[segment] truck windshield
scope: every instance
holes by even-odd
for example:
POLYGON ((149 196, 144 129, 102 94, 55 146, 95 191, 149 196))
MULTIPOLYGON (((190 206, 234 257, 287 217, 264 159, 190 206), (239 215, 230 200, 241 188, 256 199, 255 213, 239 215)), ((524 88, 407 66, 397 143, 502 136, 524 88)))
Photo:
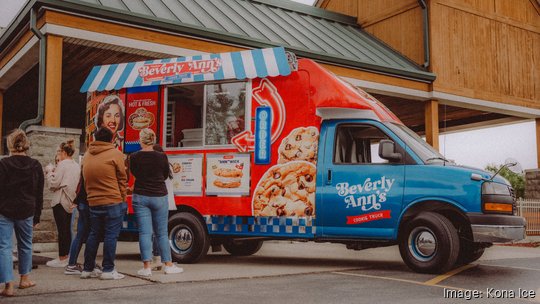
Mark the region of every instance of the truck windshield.
POLYGON ((443 155, 426 142, 418 135, 413 131, 403 125, 394 123, 385 123, 385 125, 393 131, 397 135, 421 158, 424 163, 444 162, 448 162, 443 155))

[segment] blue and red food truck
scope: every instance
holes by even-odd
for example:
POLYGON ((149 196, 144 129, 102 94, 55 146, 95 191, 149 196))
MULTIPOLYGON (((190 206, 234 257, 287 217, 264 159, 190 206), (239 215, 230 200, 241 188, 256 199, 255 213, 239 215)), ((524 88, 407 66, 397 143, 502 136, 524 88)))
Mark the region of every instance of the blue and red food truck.
MULTIPOLYGON (((482 170, 460 166, 448 161, 406 126, 383 105, 369 94, 351 85, 307 58, 300 60, 280 47, 236 52, 135 62, 94 67, 80 91, 88 93, 86 143, 91 142, 93 129, 103 126, 112 126, 118 147, 127 154, 139 150, 138 133, 143 128, 152 128, 159 136, 159 143, 168 155, 173 174, 172 187, 174 198, 170 202, 169 237, 174 260, 184 263, 197 262, 207 254, 210 246, 215 250, 223 247, 233 255, 251 255, 258 251, 265 240, 285 239, 339 243, 356 250, 398 244, 403 261, 416 272, 440 273, 478 259, 492 243, 524 239, 525 220, 515 215, 515 199, 512 188, 507 181, 482 170), (105 122, 107 115, 117 120, 105 122)), ((125 233, 137 233, 131 207, 123 227, 125 233)))

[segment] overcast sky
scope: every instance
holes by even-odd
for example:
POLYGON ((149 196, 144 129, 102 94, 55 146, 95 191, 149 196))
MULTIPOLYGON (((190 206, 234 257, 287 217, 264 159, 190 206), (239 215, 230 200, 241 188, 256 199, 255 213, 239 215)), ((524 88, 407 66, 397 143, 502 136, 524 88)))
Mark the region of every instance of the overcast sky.
MULTIPOLYGON (((510 157, 517 159, 525 169, 537 168, 536 161, 536 149, 535 126, 534 121, 527 121, 527 122, 503 126, 471 131, 450 134, 441 136, 440 141, 441 151, 447 158, 455 160, 457 163, 482 168, 491 163, 500 164, 510 157)), ((0 15, 0 27, 6 27, 22 6, 27 0, 0 0, 1 4, 0 15)), ((294 0, 297 2, 312 5, 315 0, 294 0)))

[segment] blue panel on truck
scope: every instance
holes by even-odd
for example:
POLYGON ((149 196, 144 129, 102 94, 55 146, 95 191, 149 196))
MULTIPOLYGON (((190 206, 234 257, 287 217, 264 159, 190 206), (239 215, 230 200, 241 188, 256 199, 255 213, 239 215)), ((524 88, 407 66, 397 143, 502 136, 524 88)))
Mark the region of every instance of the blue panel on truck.
POLYGON ((209 234, 220 234, 233 235, 254 236, 306 238, 314 238, 316 231, 315 221, 313 217, 263 217, 241 216, 204 216, 208 229, 209 234))

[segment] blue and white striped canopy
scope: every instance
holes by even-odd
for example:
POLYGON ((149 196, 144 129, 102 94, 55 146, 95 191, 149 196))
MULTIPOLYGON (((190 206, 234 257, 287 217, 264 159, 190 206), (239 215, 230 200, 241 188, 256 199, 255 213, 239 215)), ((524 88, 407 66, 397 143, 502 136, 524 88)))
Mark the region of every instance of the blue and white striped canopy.
POLYGON ((289 63, 287 54, 282 46, 277 48, 257 49, 237 52, 213 54, 135 62, 97 66, 93 68, 80 90, 82 92, 118 90, 124 88, 183 83, 230 79, 246 79, 261 78, 269 76, 288 76, 291 72, 291 67, 289 63))

